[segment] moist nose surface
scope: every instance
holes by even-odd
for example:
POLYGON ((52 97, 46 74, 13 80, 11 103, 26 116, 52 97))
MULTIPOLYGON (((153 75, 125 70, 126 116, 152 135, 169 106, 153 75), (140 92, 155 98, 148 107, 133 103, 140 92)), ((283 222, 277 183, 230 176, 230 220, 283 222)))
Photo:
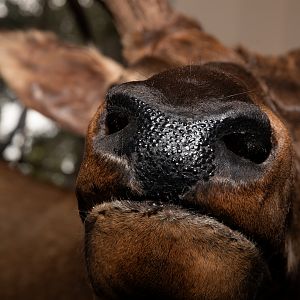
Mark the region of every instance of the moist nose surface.
POLYGON ((221 122, 220 120, 194 120, 191 118, 185 118, 162 112, 149 106, 139 100, 137 107, 143 117, 138 119, 138 130, 131 151, 136 156, 135 163, 136 174, 150 195, 155 196, 167 195, 173 197, 182 192, 182 186, 188 186, 192 185, 198 180, 205 180, 214 175, 215 166, 214 161, 214 145, 217 134, 217 128, 221 122))
POLYGON ((166 199, 175 197, 183 192, 183 186, 191 186, 198 180, 207 180, 214 175, 215 167, 214 161, 215 157, 214 152, 214 146, 218 133, 218 128, 221 124, 222 120, 207 119, 201 120, 195 119, 161 111, 140 100, 133 98, 127 99, 124 106, 124 99, 121 97, 115 97, 108 100, 107 107, 107 119, 113 118, 114 128, 113 130, 108 129, 113 132, 122 127, 128 123, 134 123, 127 133, 120 131, 113 137, 116 153, 121 156, 126 155, 134 168, 135 176, 142 186, 147 195, 151 197, 162 196, 166 199), (128 119, 125 123, 123 119, 128 119))

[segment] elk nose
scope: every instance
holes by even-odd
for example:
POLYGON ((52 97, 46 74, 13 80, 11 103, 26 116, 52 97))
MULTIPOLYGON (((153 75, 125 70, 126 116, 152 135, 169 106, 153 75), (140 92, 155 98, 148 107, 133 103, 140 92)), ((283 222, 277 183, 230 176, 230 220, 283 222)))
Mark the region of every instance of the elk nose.
POLYGON ((190 110, 188 108, 184 110, 168 105, 154 102, 154 98, 120 93, 110 93, 107 102, 107 110, 105 118, 106 133, 99 144, 100 149, 118 156, 126 158, 134 171, 135 177, 141 184, 146 195, 150 197, 162 196, 174 199, 199 180, 206 181, 210 180, 217 176, 232 180, 243 180, 246 174, 241 174, 241 170, 251 176, 261 171, 261 165, 269 156, 271 149, 271 130, 268 118, 257 106, 252 103, 237 101, 224 102, 220 101, 211 101, 205 104, 205 109, 201 108, 190 110))

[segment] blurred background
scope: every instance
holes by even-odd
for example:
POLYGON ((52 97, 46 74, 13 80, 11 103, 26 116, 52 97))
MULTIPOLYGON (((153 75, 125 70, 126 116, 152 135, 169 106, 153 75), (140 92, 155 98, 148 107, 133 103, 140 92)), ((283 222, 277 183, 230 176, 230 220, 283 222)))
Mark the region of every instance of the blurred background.
MULTIPOLYGON (((24 108, 0 78, 0 158, 20 169, 23 173, 32 175, 37 179, 65 187, 73 187, 82 156, 84 144, 83 138, 62 130, 53 122, 37 112, 24 108)), ((298 30, 300 26, 300 0, 226 0, 174 0, 170 2, 178 9, 199 20, 207 31, 218 38, 226 44, 233 46, 241 44, 252 50, 267 54, 277 54, 282 53, 290 49, 300 47, 300 40, 298 30)), ((0 0, 0 30, 35 28, 53 31, 63 39, 74 43, 86 45, 91 42, 105 54, 121 62, 121 48, 118 37, 110 18, 97 1, 89 0, 0 0)))

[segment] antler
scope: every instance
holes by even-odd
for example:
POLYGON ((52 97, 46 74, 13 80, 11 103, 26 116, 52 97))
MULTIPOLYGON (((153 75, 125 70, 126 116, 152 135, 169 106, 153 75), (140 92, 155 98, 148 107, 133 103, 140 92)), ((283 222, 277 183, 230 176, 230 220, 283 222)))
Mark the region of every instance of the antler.
POLYGON ((64 43, 57 38, 54 34, 36 31, 26 32, 1 32, 0 37, 0 74, 25 105, 36 110, 58 122, 61 126, 83 135, 86 131, 87 125, 93 114, 102 101, 108 88, 114 83, 125 80, 136 77, 110 58, 104 56, 92 48, 84 48, 64 43))
POLYGON ((97 0, 105 5, 113 17, 116 26, 121 37, 122 43, 124 48, 123 53, 129 64, 134 64, 146 57, 154 57, 166 62, 170 65, 174 66, 190 64, 197 64, 212 61, 222 61, 243 62, 234 50, 228 48, 223 45, 217 40, 203 31, 199 23, 192 19, 173 10, 167 0, 148 0, 150 1, 138 0, 134 1, 130 0, 119 1, 115 0, 97 0))

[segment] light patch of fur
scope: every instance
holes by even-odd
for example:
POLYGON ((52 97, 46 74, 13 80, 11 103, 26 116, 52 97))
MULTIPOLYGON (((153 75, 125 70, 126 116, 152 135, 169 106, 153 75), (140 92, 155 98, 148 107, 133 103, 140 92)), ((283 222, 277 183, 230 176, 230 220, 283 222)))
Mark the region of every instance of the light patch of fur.
MULTIPOLYGON (((106 159, 114 163, 119 165, 121 169, 122 167, 126 172, 126 173, 130 174, 134 174, 132 171, 132 169, 128 163, 128 160, 127 160, 122 157, 117 156, 109 153, 108 152, 104 152, 100 154, 106 159)), ((130 176, 129 184, 128 184, 132 191, 136 192, 138 194, 142 194, 142 188, 138 183, 138 182, 133 175, 130 176)))
POLYGON ((289 274, 293 274, 296 270, 299 263, 299 259, 297 255, 295 253, 292 241, 290 237, 287 237, 286 242, 287 260, 287 270, 289 274))

